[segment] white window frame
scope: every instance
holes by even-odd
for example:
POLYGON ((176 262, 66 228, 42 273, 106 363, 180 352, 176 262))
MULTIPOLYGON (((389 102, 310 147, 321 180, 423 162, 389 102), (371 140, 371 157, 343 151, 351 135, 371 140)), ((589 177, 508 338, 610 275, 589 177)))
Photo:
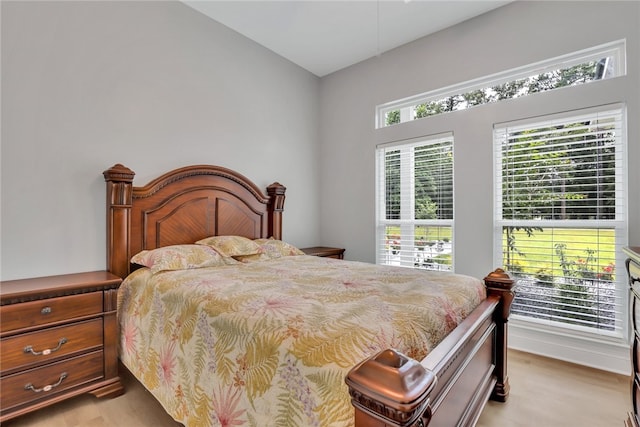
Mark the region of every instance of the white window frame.
MULTIPOLYGON (((415 219, 415 203, 414 160, 414 148, 425 145, 450 141, 453 151, 454 143, 454 137, 452 132, 377 145, 376 151, 376 264, 392 265, 389 259, 389 251, 386 232, 386 226, 399 226, 402 238, 399 244, 400 255, 399 266, 415 268, 415 236, 414 231, 416 226, 451 227, 451 239, 450 243, 453 248, 454 240, 454 213, 451 219, 415 219), (388 148, 403 151, 407 154, 400 156, 401 168, 401 180, 406 178, 410 181, 401 186, 400 194, 401 198, 400 211, 400 219, 386 219, 386 204, 385 179, 386 175, 385 162, 385 152, 388 148)), ((452 249, 450 271, 454 271, 455 261, 452 249)))
POLYGON ((627 147, 626 122, 626 105, 616 104, 584 109, 494 125, 494 251, 494 258, 496 265, 503 265, 503 227, 516 223, 521 226, 548 228, 608 228, 616 230, 616 298, 620 303, 620 309, 616 317, 617 330, 607 331, 576 325, 512 314, 512 323, 534 331, 565 335, 568 340, 578 337, 604 343, 623 345, 628 341, 629 327, 627 304, 628 299, 626 277, 624 269, 624 255, 620 249, 628 244, 628 204, 626 151, 627 147), (501 217, 502 195, 502 157, 499 138, 505 127, 540 126, 551 124, 556 119, 575 118, 578 122, 581 115, 591 115, 612 110, 620 111, 621 119, 620 149, 616 153, 616 195, 616 200, 623 201, 620 209, 616 208, 615 220, 538 220, 518 221, 506 220, 501 217))
POLYGON ((376 129, 386 127, 386 117, 388 113, 399 109, 401 113, 400 123, 411 121, 415 119, 415 110, 416 106, 449 97, 491 87, 559 69, 569 68, 576 65, 600 59, 605 57, 613 60, 612 68, 605 77, 610 78, 626 75, 626 40, 618 40, 523 66, 457 84, 392 101, 376 106, 376 112, 375 125, 376 129))

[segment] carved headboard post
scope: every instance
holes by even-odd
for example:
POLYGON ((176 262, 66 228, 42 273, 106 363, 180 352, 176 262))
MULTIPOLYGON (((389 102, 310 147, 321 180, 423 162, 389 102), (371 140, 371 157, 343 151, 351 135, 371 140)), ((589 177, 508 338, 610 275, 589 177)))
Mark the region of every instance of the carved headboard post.
POLYGON ((282 184, 276 182, 267 187, 267 193, 270 198, 269 205, 269 216, 268 220, 269 224, 269 236, 279 240, 282 240, 282 214, 284 210, 285 193, 286 189, 282 184))
POLYGON ((132 201, 133 180, 135 173, 128 168, 120 164, 116 164, 109 169, 103 172, 107 185, 106 189, 107 207, 107 270, 116 275, 123 278, 128 275, 130 254, 128 253, 130 234, 130 220, 132 201))

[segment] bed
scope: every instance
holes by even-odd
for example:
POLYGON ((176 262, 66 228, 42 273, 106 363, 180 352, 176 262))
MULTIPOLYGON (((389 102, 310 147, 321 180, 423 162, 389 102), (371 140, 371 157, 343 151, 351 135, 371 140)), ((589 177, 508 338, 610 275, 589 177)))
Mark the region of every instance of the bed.
POLYGON ((465 276, 375 265, 305 255, 282 239, 282 220, 286 188, 277 182, 267 187, 265 195, 251 180, 233 170, 209 165, 190 166, 172 170, 143 186, 133 186, 134 172, 119 163, 104 172, 107 188, 107 270, 125 279, 119 291, 120 358, 124 366, 150 391, 172 417, 185 425, 310 426, 446 426, 475 424, 488 398, 504 402, 510 393, 507 371, 507 324, 515 282, 500 268, 481 280, 465 276))

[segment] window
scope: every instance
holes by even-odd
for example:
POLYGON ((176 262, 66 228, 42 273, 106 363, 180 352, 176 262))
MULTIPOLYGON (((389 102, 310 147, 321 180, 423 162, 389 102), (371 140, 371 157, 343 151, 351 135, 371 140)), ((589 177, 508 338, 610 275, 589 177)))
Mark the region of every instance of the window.
POLYGON ((378 128, 448 112, 462 110, 476 106, 506 99, 512 99, 559 88, 578 85, 619 76, 625 74, 625 44, 623 40, 587 49, 486 77, 404 99, 391 102, 377 107, 377 124, 378 128))
POLYGON ((609 106, 523 122, 495 125, 494 130, 496 185, 495 192, 496 244, 500 263, 521 280, 512 309, 513 315, 532 321, 604 335, 623 337, 626 331, 624 268, 619 249, 627 243, 626 188, 623 163, 625 146, 624 111, 620 106, 609 106))
POLYGON ((379 146, 377 150, 377 253, 378 264, 395 265, 436 270, 452 270, 453 198, 453 135, 447 134, 379 146))

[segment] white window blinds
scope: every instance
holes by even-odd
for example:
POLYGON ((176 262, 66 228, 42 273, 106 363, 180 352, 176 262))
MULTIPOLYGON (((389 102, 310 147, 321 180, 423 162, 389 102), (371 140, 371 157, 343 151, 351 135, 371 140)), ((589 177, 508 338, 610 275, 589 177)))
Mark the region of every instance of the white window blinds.
POLYGON ((380 146, 377 150, 377 199, 378 203, 377 216, 377 263, 429 269, 452 270, 453 188, 453 136, 448 134, 395 144, 380 146))
POLYGON ((623 107, 603 108, 581 111, 528 122, 497 125, 494 131, 496 186, 496 246, 503 265, 521 280, 512 310, 515 315, 566 327, 619 336, 625 332, 626 318, 623 314, 625 301, 624 268, 620 254, 627 238, 626 201, 623 107))

